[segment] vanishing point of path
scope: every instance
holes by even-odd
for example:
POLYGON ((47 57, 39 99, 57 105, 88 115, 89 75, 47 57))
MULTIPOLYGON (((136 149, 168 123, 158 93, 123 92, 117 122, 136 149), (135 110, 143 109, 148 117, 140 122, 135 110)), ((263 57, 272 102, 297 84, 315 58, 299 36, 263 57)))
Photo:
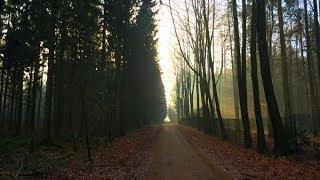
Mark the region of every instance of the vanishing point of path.
POLYGON ((164 125, 157 138, 153 146, 152 158, 146 178, 146 179, 151 180, 168 180, 175 179, 180 180, 203 179, 234 179, 227 172, 216 165, 212 161, 202 150, 191 142, 173 125, 168 124, 164 125))

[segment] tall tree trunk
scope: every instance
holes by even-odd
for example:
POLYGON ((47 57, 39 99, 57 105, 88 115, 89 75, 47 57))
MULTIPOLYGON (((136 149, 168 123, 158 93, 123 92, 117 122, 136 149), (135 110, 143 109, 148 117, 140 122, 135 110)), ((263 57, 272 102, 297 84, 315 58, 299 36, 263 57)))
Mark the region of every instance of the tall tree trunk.
POLYGON ((286 49, 285 40, 284 29, 282 4, 282 0, 278 0, 278 17, 279 23, 280 37, 281 57, 282 78, 283 80, 283 93, 285 109, 285 116, 284 118, 285 122, 285 126, 288 132, 290 132, 289 129, 289 121, 292 117, 292 109, 291 105, 289 84, 288 75, 288 71, 286 55, 286 49))
MULTIPOLYGON (((240 103, 241 115, 243 124, 244 132, 244 146, 249 149, 252 145, 250 129, 250 127, 249 123, 246 99, 246 92, 245 86, 246 86, 242 80, 246 79, 246 75, 241 73, 245 72, 246 71, 241 68, 246 66, 241 64, 246 62, 245 61, 245 57, 241 57, 243 62, 241 63, 240 45, 239 27, 238 20, 237 8, 237 4, 236 0, 232 0, 234 25, 234 34, 235 54, 237 71, 239 95, 240 103)), ((243 22, 243 29, 246 29, 246 17, 243 17, 244 21, 243 22)), ((243 35, 244 37, 243 41, 245 41, 247 36, 243 35)), ((243 56, 245 56, 245 51, 245 50, 241 53, 244 53, 243 56)), ((243 0, 244 6, 246 6, 244 0, 243 0)), ((242 13, 246 12, 246 8, 244 8, 244 12, 242 13)), ((243 46, 247 43, 243 42, 243 46)), ((246 33, 245 31, 242 33, 246 33)), ((245 16, 247 15, 242 15, 245 16)))
POLYGON ((23 99, 23 84, 24 68, 21 66, 23 65, 20 65, 19 70, 18 77, 19 75, 19 81, 17 99, 18 103, 17 108, 17 113, 16 122, 17 120, 16 127, 16 135, 20 135, 21 134, 22 118, 23 99))
POLYGON ((89 161, 92 161, 91 155, 91 151, 89 138, 89 134, 87 118, 87 109, 85 99, 84 100, 85 94, 85 88, 82 83, 81 92, 81 105, 82 121, 85 125, 85 137, 87 152, 87 154, 89 161))
POLYGON ((195 74, 196 78, 195 76, 196 80, 195 78, 196 88, 196 113, 197 125, 199 131, 201 129, 200 124, 200 100, 199 85, 199 77, 196 75, 195 74))
POLYGON ((5 84, 5 72, 6 74, 4 67, 2 67, 1 72, 1 78, 0 93, 0 129, 3 128, 3 123, 2 119, 3 120, 1 116, 3 111, 4 106, 2 104, 3 100, 5 97, 3 93, 4 88, 5 84))
POLYGON ((230 52, 232 68, 232 76, 233 92, 234 106, 235 124, 235 128, 236 132, 239 132, 240 130, 240 124, 239 107, 239 97, 238 92, 239 92, 236 80, 237 78, 237 74, 235 66, 236 60, 235 62, 234 54, 233 41, 232 43, 231 21, 230 17, 231 13, 231 6, 230 1, 228 1, 229 5, 228 10, 228 30, 230 38, 229 37, 230 45, 230 52))
MULTIPOLYGON (((298 21, 299 33, 299 37, 300 53, 302 69, 303 76, 303 80, 305 84, 305 86, 304 90, 305 90, 304 94, 306 94, 308 98, 307 97, 306 101, 308 105, 308 109, 310 114, 311 120, 313 120, 312 106, 311 102, 312 102, 310 94, 310 90, 308 78, 308 74, 306 70, 304 54, 305 54, 304 47, 305 47, 303 43, 303 26, 301 21, 299 19, 298 21)), ((300 13, 299 16, 300 18, 300 13)))
POLYGON ((36 103, 37 93, 39 82, 39 74, 40 64, 39 60, 40 56, 40 41, 36 40, 35 42, 35 46, 36 46, 33 59, 34 61, 34 73, 33 84, 31 88, 31 94, 30 118, 29 125, 31 139, 29 152, 33 152, 34 150, 34 145, 35 127, 35 121, 36 115, 35 117, 36 107, 36 103))
MULTIPOLYGON (((314 31, 315 37, 315 48, 317 61, 318 69, 318 76, 320 79, 320 29, 318 17, 318 7, 317 0, 313 0, 313 6, 314 22, 314 29, 315 33, 314 31)), ((320 122, 318 125, 318 129, 320 125, 319 126, 320 122)), ((319 108, 318 111, 320 110, 319 108)))
POLYGON ((246 63, 247 35, 247 9, 246 0, 242 0, 242 10, 243 8, 242 17, 242 49, 241 54, 242 52, 241 61, 241 81, 242 87, 241 85, 242 92, 240 96, 242 96, 242 103, 241 107, 243 112, 242 117, 244 133, 245 146, 247 147, 251 147, 252 145, 251 135, 249 119, 248 112, 247 92, 247 75, 246 71, 247 71, 246 63))
MULTIPOLYGON (((272 78, 273 80, 274 68, 273 49, 272 38, 273 38, 274 24, 274 6, 273 1, 270 1, 270 5, 269 6, 271 15, 270 19, 270 23, 271 23, 269 28, 268 41, 268 50, 270 62, 271 79, 272 78)), ((268 130, 268 137, 271 138, 273 137, 273 131, 269 113, 267 114, 268 130)))
POLYGON ((269 114, 272 122, 274 133, 275 148, 278 154, 282 154, 281 155, 289 153, 290 149, 289 148, 289 144, 286 133, 284 129, 279 110, 274 91, 273 86, 270 70, 270 63, 268 55, 268 47, 266 37, 266 19, 265 0, 257 0, 257 23, 258 41, 258 45, 259 53, 261 64, 261 72, 264 88, 269 114))
MULTIPOLYGON (((205 33, 207 44, 207 55, 208 61, 210 64, 212 80, 213 96, 216 108, 217 115, 219 128, 220 128, 221 135, 223 139, 226 139, 227 137, 223 121, 222 122, 222 117, 219 99, 218 100, 218 95, 217 91, 216 82, 215 76, 214 67, 211 48, 212 48, 211 40, 209 32, 209 27, 208 22, 209 24, 209 19, 207 18, 207 14, 205 8, 205 0, 203 0, 203 12, 205 29, 205 33)), ((214 29, 213 30, 214 32, 214 29)), ((213 114, 213 111, 212 112, 213 114)))
MULTIPOLYGON (((64 95, 63 91, 64 87, 64 60, 65 62, 64 57, 66 42, 66 27, 65 20, 62 20, 61 35, 61 37, 58 57, 56 65, 56 73, 55 77, 56 87, 56 108, 57 108, 55 116, 55 134, 57 137, 61 136, 63 128, 62 122, 63 118, 64 100, 64 95)), ((65 18, 64 15, 64 9, 62 9, 63 18, 65 18)))
POLYGON ((308 84, 310 92, 311 113, 311 118, 313 125, 313 133, 316 133, 318 125, 318 121, 319 116, 318 111, 318 103, 316 95, 316 90, 314 77, 312 65, 312 55, 311 44, 309 28, 308 15, 307 8, 307 0, 304 0, 304 15, 305 27, 306 39, 307 57, 308 77, 308 84))
POLYGON ((193 121, 195 117, 194 114, 194 95, 195 85, 196 81, 195 83, 195 78, 191 76, 191 73, 189 69, 190 79, 190 83, 192 87, 189 94, 190 108, 191 121, 192 119, 193 121))
POLYGON ((8 121, 9 126, 9 130, 12 130, 14 126, 14 116, 13 118, 14 112, 15 99, 16 91, 16 84, 17 84, 16 82, 17 78, 16 74, 17 72, 16 68, 13 68, 11 76, 11 86, 10 103, 9 110, 7 119, 8 121))
POLYGON ((266 145, 265 138, 264 129, 261 112, 260 98, 259 89, 258 75, 257 68, 257 49, 256 51, 257 43, 256 45, 257 41, 256 35, 257 37, 257 32, 256 25, 257 27, 256 20, 256 0, 252 0, 252 9, 251 30, 251 38, 250 45, 251 65, 251 72, 252 82, 254 101, 254 109, 256 121, 257 131, 257 145, 259 152, 264 152, 266 149, 266 145))
POLYGON ((37 105, 38 103, 37 110, 37 122, 36 124, 40 126, 41 125, 40 120, 40 113, 41 115, 40 111, 41 113, 42 100, 43 90, 42 92, 43 86, 43 69, 41 73, 41 74, 39 78, 40 78, 39 86, 39 90, 38 94, 39 96, 38 101, 37 105))
MULTIPOLYGON (((315 46, 316 55, 318 68, 318 77, 320 81, 320 31, 318 11, 317 1, 315 0, 313 0, 313 4, 314 22, 315 46)), ((317 104, 317 111, 318 117, 319 119, 320 113, 320 105, 318 101, 317 104)), ((320 120, 318 119, 317 125, 316 127, 318 132, 320 129, 320 120)), ((318 83, 318 86, 314 86, 316 87, 314 88, 319 90, 315 92, 317 94, 318 92, 318 96, 319 96, 319 92, 320 86, 318 83)), ((320 3, 319 1, 319 5, 320 7, 320 3)), ((318 100, 319 100, 319 97, 318 98, 317 96, 318 100)))
POLYGON ((100 70, 104 70, 102 69, 106 68, 106 52, 107 44, 106 46, 107 29, 107 0, 104 0, 103 9, 103 16, 102 33, 102 45, 101 56, 101 60, 99 64, 99 66, 100 70))
POLYGON ((30 119, 29 126, 31 134, 35 133, 34 132, 35 124, 36 115, 35 117, 36 107, 37 92, 39 85, 39 74, 40 64, 39 60, 40 56, 40 43, 38 40, 36 43, 36 49, 34 53, 34 74, 33 83, 31 91, 31 100, 30 119))
POLYGON ((5 123, 5 115, 7 107, 7 100, 9 85, 9 80, 10 72, 8 69, 6 72, 5 84, 3 98, 3 103, 2 108, 3 106, 1 117, 2 123, 2 125, 5 129, 6 124, 5 123))
POLYGON ((31 66, 29 74, 28 89, 27 98, 26 102, 27 101, 25 117, 25 127, 26 125, 25 129, 27 129, 24 131, 29 132, 30 116, 31 103, 31 99, 32 83, 34 74, 33 70, 33 66, 32 68, 31 66))
POLYGON ((54 72, 54 68, 55 48, 55 36, 56 24, 57 4, 57 0, 52 0, 50 5, 52 6, 50 7, 52 12, 50 21, 50 29, 48 41, 49 41, 49 45, 48 70, 47 76, 46 89, 45 106, 44 119, 46 123, 46 131, 45 140, 47 143, 51 143, 52 139, 51 135, 52 121, 52 106, 53 86, 54 76, 53 78, 54 72))

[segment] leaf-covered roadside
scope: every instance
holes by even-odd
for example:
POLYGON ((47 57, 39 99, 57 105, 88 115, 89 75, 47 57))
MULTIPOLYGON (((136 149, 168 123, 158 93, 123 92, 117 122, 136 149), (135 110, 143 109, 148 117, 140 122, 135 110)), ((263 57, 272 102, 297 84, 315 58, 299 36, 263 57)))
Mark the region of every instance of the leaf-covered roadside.
MULTIPOLYGON (((93 151, 93 161, 89 162, 85 157, 85 152, 73 153, 72 149, 46 150, 47 151, 42 150, 31 155, 28 155, 29 162, 23 164, 23 168, 18 176, 22 178, 27 178, 38 179, 42 178, 57 179, 124 179, 129 178, 142 179, 146 173, 150 156, 151 156, 151 145, 160 130, 161 126, 151 126, 140 130, 132 135, 119 138, 116 138, 113 142, 108 144, 107 147, 96 147, 93 151)), ((27 162, 23 160, 22 155, 17 154, 17 155, 11 157, 10 161, 0 163, 0 178, 13 177, 17 175, 21 162, 27 162)))
POLYGON ((227 142, 203 133, 195 129, 180 125, 177 125, 177 128, 194 143, 208 153, 209 157, 218 165, 223 167, 227 170, 236 175, 240 177, 257 178, 264 178, 268 177, 279 178, 320 178, 320 165, 318 161, 312 160, 298 160, 294 157, 284 157, 275 159, 259 153, 253 149, 246 149, 242 147, 231 144, 227 142))
POLYGON ((151 145, 156 136, 160 130, 160 126, 156 126, 143 129, 133 135, 117 139, 106 147, 102 152, 96 154, 93 158, 93 162, 84 161, 80 163, 79 159, 75 159, 69 163, 69 167, 62 169, 52 176, 53 178, 62 177, 67 177, 81 179, 124 179, 129 178, 142 179, 146 172, 148 165, 149 159, 151 155, 151 145))

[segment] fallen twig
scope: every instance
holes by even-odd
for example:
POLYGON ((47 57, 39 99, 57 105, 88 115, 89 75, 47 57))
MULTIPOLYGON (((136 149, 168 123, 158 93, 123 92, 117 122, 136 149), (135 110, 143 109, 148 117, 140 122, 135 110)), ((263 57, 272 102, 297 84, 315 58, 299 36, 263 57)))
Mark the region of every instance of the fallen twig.
POLYGON ((24 160, 22 158, 20 167, 18 171, 14 177, 17 178, 18 177, 20 173, 23 168, 24 164, 24 160))

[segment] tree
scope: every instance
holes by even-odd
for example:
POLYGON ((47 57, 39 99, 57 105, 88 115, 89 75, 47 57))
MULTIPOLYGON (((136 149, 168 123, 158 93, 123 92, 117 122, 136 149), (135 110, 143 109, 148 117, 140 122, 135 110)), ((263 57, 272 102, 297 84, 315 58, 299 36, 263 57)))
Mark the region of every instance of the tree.
POLYGON ((288 129, 289 127, 289 121, 292 117, 291 97, 290 93, 288 75, 288 71, 286 55, 286 49, 284 31, 282 5, 282 0, 278 0, 278 18, 279 22, 280 38, 281 58, 282 77, 283 81, 283 93, 285 108, 285 118, 284 116, 285 121, 285 125, 288 129))
POLYGON ((306 43, 306 48, 307 60, 306 58, 307 63, 308 83, 309 92, 311 107, 310 112, 311 118, 313 125, 313 133, 317 132, 316 131, 317 123, 319 117, 318 110, 319 105, 318 102, 316 95, 316 89, 314 77, 312 67, 312 61, 311 42, 309 28, 308 15, 307 8, 308 10, 307 1, 305 0, 303 1, 304 7, 304 21, 305 25, 306 43))
POLYGON ((242 17, 243 21, 242 23, 243 29, 243 36, 242 57, 241 59, 240 48, 240 43, 239 28, 238 21, 237 8, 237 4, 236 0, 232 0, 233 13, 234 35, 235 52, 236 64, 238 81, 239 93, 240 104, 242 123, 243 121, 244 135, 244 146, 249 149, 252 145, 250 127, 248 114, 247 105, 246 79, 246 46, 246 33, 246 5, 245 0, 242 1, 243 5, 243 13, 242 17))
MULTIPOLYGON (((209 19, 207 18, 205 6, 205 0, 202 0, 202 4, 204 23, 205 30, 205 34, 207 45, 207 55, 208 61, 210 65, 211 71, 211 76, 213 83, 212 85, 213 89, 213 93, 214 101, 216 106, 216 110, 218 118, 218 123, 221 133, 223 139, 226 139, 227 137, 224 125, 222 120, 222 116, 220 107, 220 103, 218 97, 217 89, 216 84, 216 79, 214 69, 214 59, 213 59, 211 50, 215 48, 212 48, 211 39, 209 33, 209 19)), ((213 32, 214 30, 214 24, 213 26, 213 32)))
POLYGON ((273 85, 270 72, 270 63, 268 55, 268 48, 266 38, 266 17, 265 0, 257 0, 257 23, 258 45, 259 53, 261 64, 261 70, 262 68, 261 74, 267 103, 268 107, 268 111, 270 116, 274 132, 275 149, 278 154, 285 154, 289 153, 289 143, 283 125, 275 96, 274 90, 273 89, 273 85))
POLYGON ((252 6, 251 33, 250 47, 251 65, 251 75, 253 88, 254 104, 254 109, 256 121, 257 129, 257 145, 259 152, 264 152, 266 149, 266 145, 264 129, 262 117, 261 112, 260 98, 259 87, 258 75, 257 66, 257 48, 256 50, 257 44, 257 27, 256 29, 257 24, 257 20, 256 13, 257 13, 256 8, 256 1, 254 0, 252 2, 252 6))
MULTIPOLYGON (((316 0, 313 0, 313 12, 314 28, 315 44, 315 48, 317 61, 318 67, 318 76, 320 79, 320 31, 318 11, 318 5, 316 0)), ((320 123, 318 123, 318 127, 316 128, 320 128, 320 123)), ((317 110, 319 111, 318 114, 320 111, 320 109, 317 110)), ((320 3, 319 4, 320 6, 320 3)))
POLYGON ((53 83, 54 79, 53 78, 54 72, 55 52, 56 38, 55 31, 56 33, 57 13, 57 1, 55 0, 51 0, 49 6, 51 11, 50 24, 48 39, 48 47, 49 51, 48 60, 48 69, 47 76, 46 89, 45 106, 44 117, 46 124, 46 132, 45 141, 47 141, 47 143, 51 143, 52 139, 51 135, 52 121, 52 110, 53 90, 53 83))
POLYGON ((166 103, 163 84, 162 85, 160 69, 157 58, 157 50, 156 45, 158 40, 156 39, 157 29, 155 18, 157 12, 156 7, 157 3, 153 0, 143 0, 139 10, 133 30, 131 43, 139 42, 138 45, 130 44, 132 48, 132 56, 128 62, 129 79, 130 85, 129 87, 130 91, 130 96, 131 108, 133 112, 138 109, 138 114, 136 115, 138 126, 140 126, 154 122, 160 122, 166 117, 166 103), (147 82, 149 88, 145 89, 142 85, 147 82))

